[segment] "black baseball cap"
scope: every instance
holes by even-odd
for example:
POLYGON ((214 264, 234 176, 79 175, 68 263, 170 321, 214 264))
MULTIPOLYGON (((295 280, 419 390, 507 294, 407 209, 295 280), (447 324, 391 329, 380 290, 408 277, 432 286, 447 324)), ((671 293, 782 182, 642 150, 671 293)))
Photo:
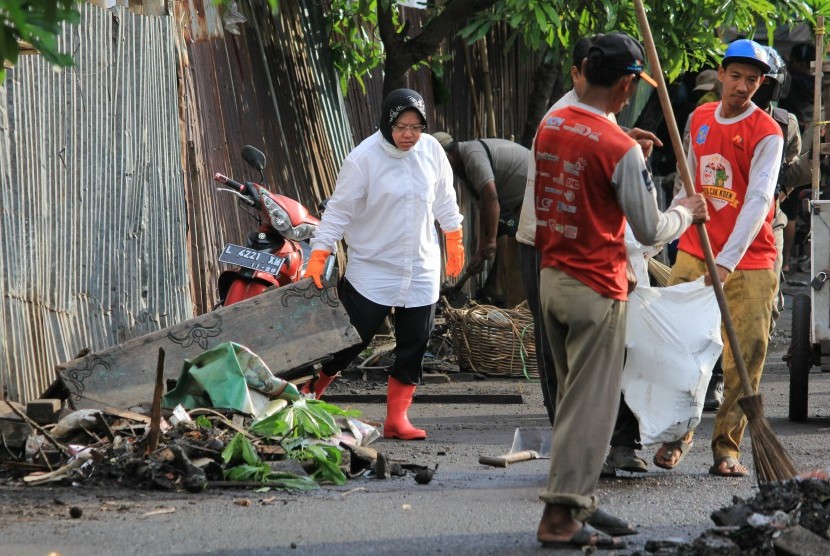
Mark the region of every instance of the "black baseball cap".
POLYGON ((589 55, 594 54, 600 58, 600 67, 625 73, 637 75, 652 86, 657 87, 657 82, 645 72, 645 55, 642 45, 636 40, 627 34, 618 32, 603 35, 594 40, 589 50, 589 55))

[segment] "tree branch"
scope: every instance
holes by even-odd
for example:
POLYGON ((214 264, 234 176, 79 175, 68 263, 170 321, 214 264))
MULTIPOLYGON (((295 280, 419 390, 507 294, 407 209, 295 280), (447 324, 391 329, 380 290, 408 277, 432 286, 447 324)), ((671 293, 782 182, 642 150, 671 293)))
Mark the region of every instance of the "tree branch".
POLYGON ((410 26, 405 24, 401 32, 395 32, 392 9, 398 9, 391 3, 378 2, 378 22, 379 34, 385 50, 384 73, 384 95, 394 89, 405 86, 407 72, 412 67, 435 53, 443 40, 452 36, 460 26, 477 13, 493 6, 499 0, 449 0, 442 12, 428 22, 419 34, 411 38, 406 37, 410 26))
POLYGON ((430 20, 423 28, 421 33, 407 41, 406 53, 410 58, 410 66, 417 62, 426 58, 436 52, 440 44, 444 39, 449 38, 470 18, 480 12, 489 9, 499 0, 451 0, 446 5, 443 11, 437 16, 430 20))

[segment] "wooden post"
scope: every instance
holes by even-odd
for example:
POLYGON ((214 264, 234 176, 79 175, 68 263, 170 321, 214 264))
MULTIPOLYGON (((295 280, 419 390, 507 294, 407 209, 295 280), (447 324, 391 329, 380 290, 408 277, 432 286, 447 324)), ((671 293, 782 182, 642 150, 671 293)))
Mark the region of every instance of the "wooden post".
POLYGON ((488 51, 485 38, 478 41, 482 72, 482 80, 484 85, 485 103, 487 127, 486 132, 486 137, 497 137, 493 95, 489 68, 488 51))
POLYGON ((151 453, 157 449, 160 432, 161 412, 161 402, 163 393, 164 377, 164 364, 165 354, 164 349, 160 347, 158 350, 158 358, 155 383, 154 394, 152 403, 150 428, 148 438, 148 452, 151 453))
POLYGON ((468 80, 469 92, 469 96, 471 100, 474 119, 475 133, 477 137, 483 137, 483 127, 481 120, 481 116, 479 108, 478 97, 473 76, 472 67, 470 57, 469 47, 465 46, 464 50, 465 60, 465 70, 468 80))
POLYGON ((820 179, 821 131, 823 124, 818 123, 824 119, 822 108, 822 98, 824 50, 824 16, 818 16, 815 35, 815 66, 814 89, 813 126, 811 170, 812 168, 812 197, 815 202, 820 199, 820 179))

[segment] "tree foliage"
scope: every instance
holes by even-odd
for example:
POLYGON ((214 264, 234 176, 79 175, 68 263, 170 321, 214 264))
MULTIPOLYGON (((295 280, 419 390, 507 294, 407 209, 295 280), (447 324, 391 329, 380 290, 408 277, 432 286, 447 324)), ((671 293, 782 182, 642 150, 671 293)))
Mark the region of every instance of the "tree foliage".
POLYGON ((58 52, 57 37, 63 23, 77 24, 80 20, 80 15, 77 9, 77 0, 0 0, 0 59, 4 63, 0 67, 0 82, 5 78, 5 66, 12 66, 17 62, 20 51, 20 41, 30 44, 48 61, 58 66, 70 66, 73 62, 72 55, 58 52))
MULTIPOLYGON (((392 0, 331 0, 331 8, 328 13, 334 62, 340 74, 343 87, 352 78, 360 81, 379 65, 385 66, 385 80, 400 82, 400 75, 390 74, 390 69, 406 71, 431 62, 442 41, 457 34, 469 44, 485 37, 495 25, 505 24, 510 31, 509 44, 535 51, 545 51, 564 65, 570 64, 567 54, 576 38, 597 32, 622 31, 641 37, 632 0, 466 0, 438 1, 431 5, 422 28, 416 32, 392 0)), ((769 36, 778 25, 797 20, 812 21, 814 13, 830 13, 828 0, 651 0, 646 2, 646 9, 663 68, 670 82, 683 73, 717 61, 723 50, 720 32, 733 28, 750 38, 755 32, 758 22, 765 22, 769 36)))

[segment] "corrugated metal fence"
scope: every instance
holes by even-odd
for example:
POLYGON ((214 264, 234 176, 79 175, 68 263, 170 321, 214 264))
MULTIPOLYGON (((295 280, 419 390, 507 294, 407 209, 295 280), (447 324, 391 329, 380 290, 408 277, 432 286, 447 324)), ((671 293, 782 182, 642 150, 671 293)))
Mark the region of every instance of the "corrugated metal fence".
POLYGON ((216 279, 222 267, 215 259, 226 242, 241 244, 249 231, 256 227, 256 222, 238 209, 235 199, 227 195, 217 195, 212 176, 217 171, 240 180, 259 178, 256 172, 244 164, 239 153, 246 143, 261 149, 268 158, 265 183, 270 189, 299 200, 313 212, 319 201, 331 195, 339 165, 352 146, 348 122, 332 67, 324 58, 326 37, 312 31, 319 26, 319 6, 310 1, 308 11, 292 2, 282 2, 279 16, 269 14, 261 1, 240 2, 240 11, 248 21, 238 27, 240 35, 222 32, 219 14, 211 4, 203 6, 196 1, 175 3, 175 21, 190 22, 180 27, 180 73, 182 77, 181 98, 186 159, 186 181, 195 311, 202 314, 216 302, 216 279))
POLYGON ((0 205, 2 237, 0 244, 0 383, 10 399, 27 400, 39 395, 53 380, 55 364, 72 358, 83 348, 98 350, 191 317, 182 172, 180 157, 173 42, 170 17, 138 17, 120 9, 110 12, 82 4, 83 24, 67 28, 60 38, 61 50, 74 54, 76 66, 58 73, 39 56, 23 57, 0 89, 0 205))
MULTIPOLYGON (((380 103, 381 78, 370 80, 368 93, 352 88, 345 101, 339 93, 337 78, 328 62, 321 4, 316 0, 281 2, 281 13, 273 17, 258 0, 241 0, 238 7, 248 22, 237 26, 239 34, 227 33, 218 8, 201 0, 172 3, 174 13, 165 17, 135 16, 119 6, 109 11, 83 4, 81 24, 68 28, 60 39, 62 49, 73 54, 77 66, 57 73, 39 57, 24 57, 0 88, 0 226, 0 384, 8 398, 23 401, 37 397, 52 381, 56 364, 74 358, 83 347, 96 351, 206 312, 216 302, 216 279, 224 266, 215 260, 225 242, 241 243, 255 224, 228 196, 218 196, 211 176, 217 171, 243 180, 257 177, 238 156, 243 144, 255 145, 267 154, 266 182, 271 189, 297 198, 311 209, 332 193, 338 167, 353 145, 374 131, 380 103)), ((520 134, 529 87, 528 56, 504 53, 500 33, 494 33, 488 56, 492 82, 502 108, 495 114, 501 137, 520 134)), ((474 94, 482 107, 480 86, 471 91, 463 59, 455 59, 447 75, 452 101, 437 108, 432 100, 432 75, 423 70, 411 75, 410 86, 422 92, 432 108, 430 127, 450 129, 460 139, 474 138, 475 120, 484 116, 470 109, 474 94)), ((407 10, 409 17, 420 18, 422 13, 407 10)), ((470 212, 462 191, 462 210, 470 212)))

